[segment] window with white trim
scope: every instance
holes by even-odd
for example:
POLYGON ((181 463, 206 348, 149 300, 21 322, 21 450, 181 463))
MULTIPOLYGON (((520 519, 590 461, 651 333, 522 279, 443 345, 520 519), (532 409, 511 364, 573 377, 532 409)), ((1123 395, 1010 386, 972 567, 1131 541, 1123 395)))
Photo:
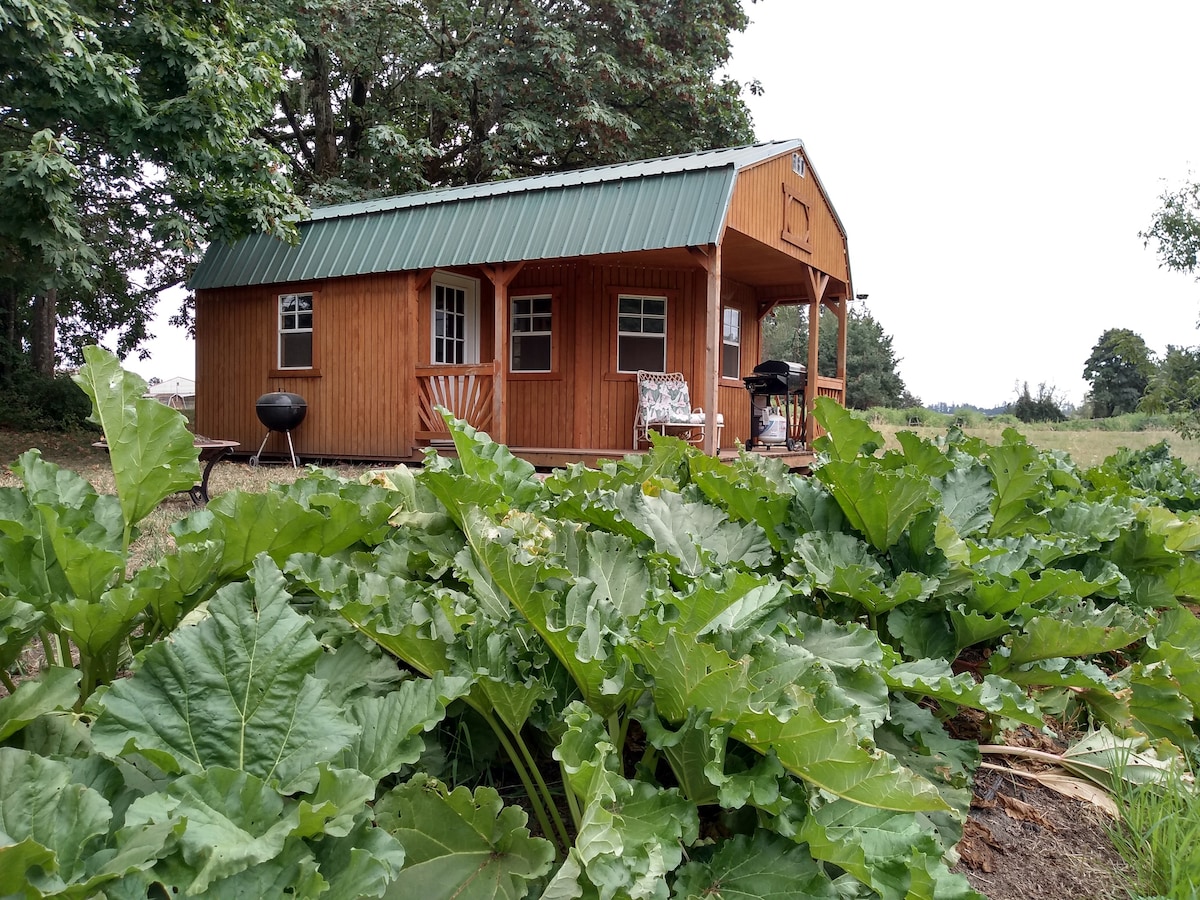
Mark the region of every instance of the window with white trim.
POLYGON ((515 297, 510 299, 510 333, 510 372, 538 372, 543 373, 552 371, 552 298, 548 295, 515 297))
POLYGON ((435 364, 471 364, 479 362, 478 327, 478 280, 439 271, 434 277, 431 284, 432 322, 431 361, 435 364))
POLYGON ((279 323, 278 364, 280 369, 307 369, 313 367, 313 296, 310 292, 303 294, 287 294, 279 296, 279 323))
POLYGON ((618 296, 617 351, 617 368, 619 372, 636 372, 640 370, 659 372, 666 372, 666 298, 659 296, 639 296, 622 294, 618 296))
POLYGON ((723 320, 721 373, 723 377, 736 379, 740 377, 741 336, 741 309, 726 307, 723 311, 723 320))

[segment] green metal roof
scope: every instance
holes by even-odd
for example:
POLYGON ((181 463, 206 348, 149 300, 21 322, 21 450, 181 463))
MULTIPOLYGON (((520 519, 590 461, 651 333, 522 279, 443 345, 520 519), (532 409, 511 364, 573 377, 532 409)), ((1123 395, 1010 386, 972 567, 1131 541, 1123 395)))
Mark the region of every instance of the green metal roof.
POLYGON ((373 273, 490 263, 497 263, 712 244, 719 240, 738 170, 801 148, 802 141, 788 140, 640 161, 542 176, 443 189, 316 209, 300 226, 301 242, 294 246, 260 234, 232 244, 215 243, 210 246, 188 286, 195 289, 279 283, 373 273))

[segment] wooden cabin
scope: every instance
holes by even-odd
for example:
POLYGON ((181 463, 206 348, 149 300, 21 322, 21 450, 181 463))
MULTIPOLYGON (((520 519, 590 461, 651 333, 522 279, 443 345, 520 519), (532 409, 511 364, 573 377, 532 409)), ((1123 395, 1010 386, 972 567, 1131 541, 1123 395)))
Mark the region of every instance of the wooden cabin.
MULTIPOLYGON (((684 373, 694 405, 723 416, 724 428, 707 427, 702 449, 711 455, 750 438, 751 414, 744 378, 759 363, 761 320, 779 304, 807 304, 811 312, 806 397, 844 398, 845 314, 852 290, 845 232, 798 139, 420 193, 318 209, 300 225, 301 241, 293 246, 261 235, 209 249, 190 284, 196 293, 196 430, 210 437, 240 441, 243 451, 256 450, 268 432, 255 416, 258 396, 282 390, 303 396, 308 414, 293 436, 299 455, 318 459, 411 460, 449 436, 434 406, 441 404, 538 465, 621 456, 631 451, 637 369, 684 373), (841 318, 838 377, 818 377, 816 359, 821 304, 841 318)), ((287 452, 283 435, 271 435, 265 452, 287 452)))

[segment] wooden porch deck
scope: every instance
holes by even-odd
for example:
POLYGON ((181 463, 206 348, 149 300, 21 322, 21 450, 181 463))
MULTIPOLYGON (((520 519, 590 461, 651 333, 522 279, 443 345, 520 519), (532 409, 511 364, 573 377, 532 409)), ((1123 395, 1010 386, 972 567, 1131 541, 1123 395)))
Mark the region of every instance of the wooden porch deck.
MULTIPOLYGON (((602 461, 618 461, 629 455, 646 453, 646 450, 551 448, 544 447, 509 447, 514 455, 531 463, 543 472, 577 463, 595 467, 602 461)), ((354 457, 348 456, 330 457, 305 454, 302 445, 296 448, 301 464, 332 465, 343 463, 393 465, 420 465, 424 458, 423 449, 417 449, 410 457, 354 457)), ((809 474, 814 455, 810 450, 789 451, 783 448, 760 448, 750 452, 783 460, 790 470, 802 474, 809 474)), ((280 465, 291 464, 286 455, 269 452, 263 455, 263 465, 280 465)), ((431 445, 440 455, 455 456, 456 452, 452 442, 436 440, 431 445)), ((730 448, 719 452, 719 459, 728 462, 736 458, 738 451, 730 448)), ((245 452, 235 452, 231 457, 238 462, 247 462, 250 456, 245 452)))
MULTIPOLYGON (((510 447, 511 452, 516 456, 531 463, 540 469, 550 469, 562 467, 575 463, 582 463, 594 468, 602 460, 620 460, 629 455, 646 453, 646 450, 619 450, 524 447, 510 447)), ((790 451, 782 448, 764 448, 751 451, 760 455, 782 459, 791 470, 804 474, 808 473, 815 455, 809 450, 790 451)), ((727 449, 719 452, 719 459, 727 462, 737 458, 738 450, 727 449)), ((438 452, 444 452, 441 447, 438 452)))

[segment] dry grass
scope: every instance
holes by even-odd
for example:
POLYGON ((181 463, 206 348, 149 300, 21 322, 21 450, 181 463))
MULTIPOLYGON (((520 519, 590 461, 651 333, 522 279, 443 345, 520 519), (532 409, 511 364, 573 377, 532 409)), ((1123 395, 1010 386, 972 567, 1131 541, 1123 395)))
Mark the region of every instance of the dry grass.
MULTIPOLYGON (((40 449, 44 458, 83 476, 101 493, 110 493, 115 489, 107 452, 91 445, 98 435, 82 432, 67 434, 0 431, 0 487, 20 485, 19 479, 8 469, 20 454, 33 447, 40 449)), ((1174 433, 1162 431, 1127 432, 1093 431, 1065 431, 1027 426, 1019 429, 1031 443, 1043 449, 1066 450, 1083 469, 1098 464, 1121 447, 1143 448, 1167 439, 1174 453, 1190 466, 1200 468, 1200 442, 1182 440, 1174 433)), ((216 464, 208 488, 212 497, 231 490, 263 491, 273 484, 288 484, 307 473, 307 468, 294 469, 288 464, 253 467, 244 462, 227 460, 216 464)), ((174 544, 168 530, 173 523, 195 511, 197 507, 185 493, 168 498, 141 525, 141 536, 131 551, 131 565, 136 567, 170 550, 174 544)), ((876 424, 890 446, 898 447, 894 435, 901 430, 913 431, 927 439, 944 434, 944 430, 930 427, 898 427, 876 424)), ((1002 427, 967 428, 968 433, 993 443, 1000 441, 1002 427)), ((373 467, 344 465, 330 468, 344 477, 356 478, 373 467)))
MULTIPOLYGON (((0 487, 20 486, 21 482, 11 471, 11 467, 22 453, 31 448, 38 448, 45 459, 82 476, 100 493, 114 493, 115 485, 107 451, 91 446, 97 435, 84 432, 65 434, 37 432, 17 432, 0 430, 0 487)), ((169 531, 171 525, 200 508, 185 494, 176 494, 164 500, 160 506, 140 523, 138 539, 130 549, 129 564, 135 569, 173 549, 174 543, 169 531)), ((256 492, 263 491, 273 484, 290 484, 310 471, 306 466, 294 470, 290 464, 253 467, 242 461, 223 460, 213 468, 209 483, 209 492, 212 497, 235 489, 256 492)), ((343 465, 328 468, 345 478, 356 478, 371 467, 343 465)))

